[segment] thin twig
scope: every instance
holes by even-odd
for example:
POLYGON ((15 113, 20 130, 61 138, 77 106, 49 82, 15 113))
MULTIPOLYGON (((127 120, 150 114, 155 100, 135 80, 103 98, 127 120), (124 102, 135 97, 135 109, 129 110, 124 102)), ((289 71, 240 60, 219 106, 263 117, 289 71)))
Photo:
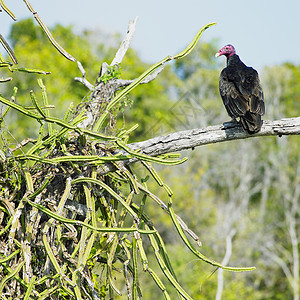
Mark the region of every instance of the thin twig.
POLYGON ((86 76, 86 72, 80 61, 77 60, 77 65, 81 73, 82 73, 82 77, 75 77, 74 80, 80 82, 85 86, 91 91, 95 90, 94 89, 94 86, 87 80, 85 76, 86 76))
POLYGON ((74 80, 80 82, 91 91, 95 90, 94 89, 94 87, 91 83, 90 84, 86 78, 79 77, 75 77, 74 80))
MULTIPOLYGON (((141 80, 140 84, 146 84, 150 82, 156 78, 164 68, 164 66, 162 66, 162 67, 158 69, 148 76, 142 81, 141 80)), ((116 87, 119 89, 128 86, 136 80, 137 79, 129 80, 117 79, 116 82, 116 87)))

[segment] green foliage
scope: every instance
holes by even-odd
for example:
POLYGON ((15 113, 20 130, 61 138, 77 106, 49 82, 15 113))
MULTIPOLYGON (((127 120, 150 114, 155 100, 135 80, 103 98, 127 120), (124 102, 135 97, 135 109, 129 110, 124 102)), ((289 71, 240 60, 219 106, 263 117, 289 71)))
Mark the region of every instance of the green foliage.
POLYGON ((285 108, 284 112, 287 117, 292 117, 299 116, 300 112, 300 88, 299 84, 300 76, 300 66, 297 66, 290 63, 283 64, 283 68, 285 72, 282 76, 285 75, 286 83, 286 92, 282 96, 282 100, 285 105, 286 110, 285 108))
POLYGON ((120 69, 121 68, 117 65, 112 65, 114 66, 109 66, 106 73, 97 79, 98 82, 104 82, 105 84, 110 80, 116 78, 116 79, 120 79, 121 74, 120 69))

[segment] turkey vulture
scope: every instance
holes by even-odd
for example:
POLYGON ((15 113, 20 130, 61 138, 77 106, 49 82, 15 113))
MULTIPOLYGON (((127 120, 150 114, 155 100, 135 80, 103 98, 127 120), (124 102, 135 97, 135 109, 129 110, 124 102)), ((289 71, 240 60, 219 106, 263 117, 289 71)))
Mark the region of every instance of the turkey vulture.
POLYGON ((259 79, 258 72, 251 67, 246 66, 240 59, 233 46, 229 44, 223 47, 216 55, 216 58, 224 54, 227 58, 227 66, 221 72, 219 82, 219 88, 222 99, 228 114, 234 120, 239 117, 243 128, 250 134, 253 134, 259 132, 262 124, 261 117, 265 113, 265 109, 263 91, 259 79))

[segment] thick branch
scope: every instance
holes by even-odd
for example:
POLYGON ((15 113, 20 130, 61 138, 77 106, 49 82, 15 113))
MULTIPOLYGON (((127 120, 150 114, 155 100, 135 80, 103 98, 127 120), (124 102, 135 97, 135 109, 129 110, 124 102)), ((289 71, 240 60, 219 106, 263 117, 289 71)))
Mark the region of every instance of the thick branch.
POLYGON ((262 136, 269 136, 296 135, 300 135, 300 117, 295 118, 287 118, 273 121, 265 120, 260 132, 252 135, 245 132, 239 123, 230 122, 208 127, 177 132, 164 136, 157 137, 144 141, 127 145, 133 149, 140 149, 145 154, 152 156, 156 156, 167 153, 185 150, 208 144, 247 138, 262 136))
MULTIPOLYGON (((172 133, 168 135, 156 137, 145 141, 129 144, 127 146, 134 150, 139 150, 144 154, 151 156, 156 156, 168 153, 182 151, 182 150, 193 149, 196 147, 214 143, 263 136, 271 136, 296 135, 300 135, 300 117, 295 118, 287 118, 273 121, 265 120, 260 132, 252 135, 245 132, 239 123, 231 122, 224 123, 220 125, 210 126, 203 128, 199 128, 172 133)), ((101 175, 115 170, 117 168, 110 164, 105 164, 102 167, 101 175)), ((128 161, 120 162, 120 164, 130 164, 138 161, 138 158, 133 158, 128 161)))

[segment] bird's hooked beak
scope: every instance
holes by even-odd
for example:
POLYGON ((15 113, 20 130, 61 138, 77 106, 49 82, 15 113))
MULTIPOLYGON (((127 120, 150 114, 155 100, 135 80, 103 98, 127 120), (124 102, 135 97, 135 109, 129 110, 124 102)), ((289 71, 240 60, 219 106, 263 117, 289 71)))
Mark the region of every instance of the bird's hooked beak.
POLYGON ((215 55, 215 57, 218 57, 222 55, 220 52, 217 52, 215 55))

